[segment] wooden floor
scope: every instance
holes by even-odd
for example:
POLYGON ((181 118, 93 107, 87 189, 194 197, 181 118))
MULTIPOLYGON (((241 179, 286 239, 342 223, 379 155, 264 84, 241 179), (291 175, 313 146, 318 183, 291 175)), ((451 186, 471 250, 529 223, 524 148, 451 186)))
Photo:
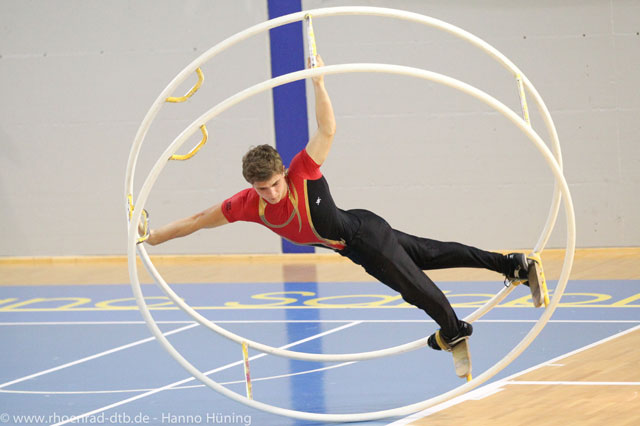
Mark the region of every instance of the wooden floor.
MULTIPOLYGON (((373 280, 358 266, 336 254, 329 254, 200 256, 160 256, 152 257, 155 265, 168 283, 201 283, 234 282, 242 283, 296 281, 303 282, 360 282, 373 280)), ((126 257, 97 257, 93 258, 0 258, 0 285, 121 284, 129 283, 126 257)), ((571 279, 640 279, 640 248, 619 248, 615 249, 577 249, 571 279)), ((429 276, 435 281, 502 281, 503 277, 496 273, 483 270, 462 268, 453 270, 428 271, 429 276)), ((564 258, 564 250, 545 250, 542 255, 546 276, 552 280, 558 278, 564 258)), ((142 283, 153 283, 152 279, 139 263, 140 279, 142 283)))
POLYGON ((636 327, 634 331, 565 358, 555 360, 552 364, 544 365, 528 373, 509 380, 501 386, 502 390, 479 400, 470 399, 411 423, 411 425, 463 425, 467 426, 494 425, 524 426, 529 425, 593 425, 640 426, 640 328, 636 327))
MULTIPOLYGON (((640 328, 610 341, 541 367, 503 383, 501 391, 478 400, 467 400, 455 406, 436 412, 421 420, 414 420, 414 425, 487 425, 504 426, 527 425, 640 425, 640 328)), ((243 283, 295 281, 341 282, 372 281, 361 268, 334 254, 316 255, 156 257, 154 263, 169 283, 200 283, 232 282, 243 283)), ((44 259, 10 258, 0 259, 0 285, 127 284, 129 280, 125 258, 54 258, 44 259)), ((617 249, 583 249, 577 251, 571 278, 575 280, 585 279, 600 280, 640 280, 640 248, 617 249)), ((503 280, 498 274, 474 269, 459 269, 446 271, 433 271, 428 274, 436 281, 503 280)), ((564 251, 550 250, 544 252, 542 257, 548 279, 557 279, 563 261, 564 251)), ((151 283, 150 279, 140 267, 142 282, 151 283)))

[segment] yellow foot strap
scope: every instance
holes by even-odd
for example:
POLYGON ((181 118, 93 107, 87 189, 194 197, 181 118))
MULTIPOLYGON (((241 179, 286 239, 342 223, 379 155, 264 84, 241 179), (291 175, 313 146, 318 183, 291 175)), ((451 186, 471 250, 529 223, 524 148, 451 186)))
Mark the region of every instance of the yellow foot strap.
POLYGON ((439 347, 443 350, 449 352, 451 352, 452 348, 451 346, 447 344, 445 340, 441 337, 440 330, 437 330, 435 334, 436 341, 439 347))

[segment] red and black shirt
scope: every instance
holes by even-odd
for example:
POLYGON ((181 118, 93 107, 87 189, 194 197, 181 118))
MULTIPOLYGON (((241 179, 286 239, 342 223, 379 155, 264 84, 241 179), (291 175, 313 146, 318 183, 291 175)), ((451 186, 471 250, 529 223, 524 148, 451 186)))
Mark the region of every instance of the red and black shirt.
POLYGON ((278 204, 267 204, 252 187, 243 190, 223 202, 222 211, 228 222, 243 221, 253 222, 266 226, 279 235, 296 244, 309 245, 318 245, 338 250, 345 248, 346 242, 350 240, 357 228, 357 220, 348 213, 336 207, 327 182, 320 170, 319 166, 304 149, 294 157, 286 174, 288 193, 278 204))

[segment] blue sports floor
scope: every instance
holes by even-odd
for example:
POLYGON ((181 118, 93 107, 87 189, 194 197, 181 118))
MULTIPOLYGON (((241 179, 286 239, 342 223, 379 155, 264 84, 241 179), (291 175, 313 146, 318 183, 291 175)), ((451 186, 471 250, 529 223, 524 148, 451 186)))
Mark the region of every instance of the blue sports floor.
MULTIPOLYGON (((11 424, 183 424, 305 425, 317 423, 293 420, 252 409, 223 397, 196 381, 154 341, 136 309, 129 285, 4 286, 0 303, 0 331, 3 343, 0 358, 0 423, 11 424)), ((328 353, 357 352, 385 348, 424 337, 435 330, 435 324, 420 311, 407 305, 381 283, 324 283, 180 284, 173 287, 188 303, 212 320, 242 336, 278 347, 289 345, 293 350, 328 353)), ((285 408, 324 413, 344 413, 376 411, 423 401, 465 383, 455 376, 450 355, 425 348, 379 360, 337 364, 296 361, 250 351, 254 399, 285 408)), ((609 280, 605 281, 570 281, 560 306, 539 337, 518 359, 493 379, 500 379, 640 324, 640 280, 609 280)), ((190 362, 236 392, 245 393, 241 347, 194 323, 186 314, 171 305, 155 285, 142 286, 154 316, 170 340, 190 362)), ((511 296, 474 325, 475 331, 470 343, 475 375, 495 364, 522 339, 543 311, 531 306, 527 287, 516 288, 511 296)), ((502 287, 500 282, 446 282, 441 284, 462 319, 502 287)), ((399 419, 386 419, 361 425, 387 425, 399 419)))

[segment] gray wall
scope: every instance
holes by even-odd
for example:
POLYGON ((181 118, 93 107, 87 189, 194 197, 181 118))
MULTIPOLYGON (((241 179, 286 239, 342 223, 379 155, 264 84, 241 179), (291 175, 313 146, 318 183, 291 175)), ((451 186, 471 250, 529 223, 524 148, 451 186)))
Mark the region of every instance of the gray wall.
MULTIPOLYGON (((126 222, 122 191, 127 158, 137 128, 156 96, 183 67, 219 41, 267 18, 266 1, 43 1, 0 1, 0 77, 3 99, 0 109, 0 256, 105 255, 126 253, 126 222)), ((554 182, 550 171, 531 143, 503 117, 465 95, 434 84, 398 76, 361 74, 326 77, 337 115, 338 129, 333 151, 323 169, 342 208, 369 208, 381 214, 397 228, 434 238, 461 241, 492 249, 532 248, 546 219, 554 182)), ((556 122, 577 217, 579 247, 640 246, 640 1, 587 1, 336 1, 303 0, 304 9, 343 5, 389 6, 436 17, 470 31, 496 47, 524 71, 544 98, 556 122)), ((314 20, 319 51, 327 63, 376 62, 416 66, 453 76, 483 89, 518 112, 519 104, 514 78, 485 55, 453 37, 429 28, 388 19, 367 17, 336 17, 314 20)), ((241 154, 252 144, 274 142, 271 96, 265 93, 218 116, 209 126, 210 142, 192 161, 169 164, 152 192, 147 208, 155 225, 199 211, 245 187, 239 170, 241 154)), ((137 189, 162 150, 203 111, 245 87, 269 78, 269 47, 267 34, 246 41, 205 65, 205 85, 189 103, 163 107, 144 144, 136 177, 137 189)), ((151 249, 151 253, 278 253, 279 238, 254 224, 235 224, 151 249)), ((549 245, 563 248, 566 235, 562 214, 549 245)), ((546 138, 539 115, 533 113, 533 126, 546 138)), ((186 91, 195 78, 178 91, 186 91)))

